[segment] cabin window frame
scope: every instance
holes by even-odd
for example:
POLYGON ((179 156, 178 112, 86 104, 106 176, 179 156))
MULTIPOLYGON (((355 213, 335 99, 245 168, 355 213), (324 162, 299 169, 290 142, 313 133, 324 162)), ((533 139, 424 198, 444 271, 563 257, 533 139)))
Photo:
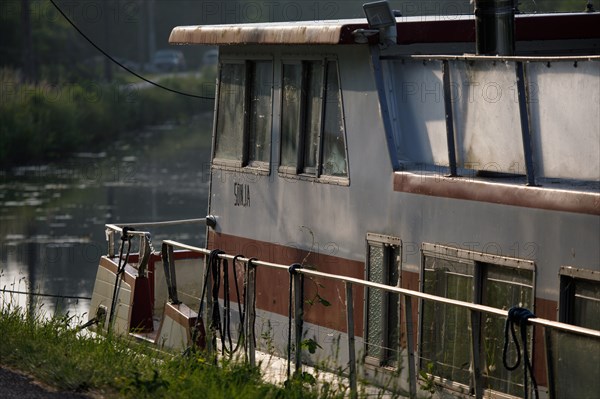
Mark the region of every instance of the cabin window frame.
MULTIPOLYGON (((371 288, 365 286, 364 295, 365 299, 364 306, 364 363, 371 366, 396 368, 400 367, 401 357, 400 337, 401 333, 400 322, 401 318, 400 295, 374 289, 371 296, 371 288), (375 321, 377 330, 381 336, 377 338, 376 349, 371 352, 369 343, 371 331, 373 328, 371 316, 373 315, 371 301, 375 299, 380 302, 381 312, 379 319, 375 321), (393 324, 388 323, 390 319, 393 324)), ((372 250, 376 248, 381 250, 382 261, 381 270, 377 271, 380 280, 376 282, 401 288, 402 252, 402 241, 397 237, 375 233, 366 233, 365 280, 372 281, 373 268, 371 261, 372 250), (394 286, 389 283, 396 279, 394 286)))
POLYGON ((219 61, 219 70, 216 97, 213 137, 212 167, 217 169, 230 170, 266 175, 270 174, 271 159, 272 159, 274 86, 275 63, 272 56, 251 56, 243 55, 239 57, 222 57, 219 61), (219 156, 219 137, 220 119, 222 111, 221 106, 221 97, 224 87, 222 74, 224 65, 244 65, 244 74, 242 111, 242 130, 241 139, 235 150, 237 160, 219 156), (255 79, 255 69, 257 63, 270 63, 270 81, 266 83, 269 87, 269 101, 267 106, 269 111, 268 123, 269 127, 266 133, 268 146, 266 159, 252 159, 249 146, 252 139, 252 128, 253 122, 251 118, 253 90, 255 79))
POLYGON ((303 180, 308 180, 341 185, 349 185, 349 167, 346 128, 339 62, 337 57, 329 55, 309 56, 285 56, 281 58, 280 65, 281 76, 280 121, 281 138, 280 142, 278 171, 281 177, 303 180), (324 149, 326 136, 325 131, 328 121, 327 117, 333 108, 328 105, 328 79, 331 65, 335 66, 337 92, 335 93, 338 119, 341 136, 343 140, 343 160, 345 164, 345 175, 327 174, 325 163, 324 149), (288 136, 294 138, 296 148, 291 150, 284 148, 287 135, 284 131, 286 124, 285 100, 286 96, 285 88, 286 66, 300 66, 299 98, 298 111, 294 134, 288 136), (318 109, 319 115, 307 111, 310 106, 307 93, 311 82, 310 72, 314 65, 319 65, 321 70, 320 77, 321 82, 318 109), (307 165, 308 150, 307 137, 309 130, 308 126, 310 122, 307 118, 318 118, 318 129, 315 149, 312 155, 315 159, 314 164, 307 165), (285 152, 289 152, 290 157, 284 159, 285 152))
POLYGON ((596 326, 578 319, 582 316, 578 314, 576 308, 576 297, 580 298, 579 301, 583 300, 587 303, 595 304, 596 302, 600 303, 600 295, 596 296, 582 295, 580 291, 582 284, 584 290, 589 290, 589 287, 600 290, 600 272, 586 269, 567 266, 561 266, 559 273, 560 279, 559 316, 559 321, 565 323, 587 328, 596 329, 600 329, 600 325, 596 326))
MULTIPOLYGON (((495 304, 490 304, 484 301, 485 290, 495 282, 502 284, 521 285, 530 288, 529 299, 531 304, 527 305, 533 312, 535 307, 535 293, 536 270, 535 262, 530 260, 494 255, 437 244, 423 243, 421 250, 421 269, 420 288, 421 292, 440 295, 436 292, 431 292, 425 289, 427 282, 426 269, 427 257, 462 264, 472 269, 472 274, 463 273, 466 276, 470 276, 472 280, 471 302, 498 308, 495 304), (509 273, 514 270, 517 275, 525 272, 531 275, 526 277, 531 284, 524 284, 520 282, 500 279, 493 274, 509 273)), ((486 335, 485 327, 491 323, 501 324, 505 321, 490 315, 483 315, 478 318, 479 342, 473 344, 470 332, 470 319, 466 309, 466 333, 468 341, 468 369, 466 367, 467 383, 456 381, 435 373, 430 373, 429 365, 424 357, 425 321, 427 311, 423 300, 419 300, 419 309, 418 367, 421 372, 425 372, 438 385, 450 390, 468 394, 474 390, 473 353, 479 353, 479 362, 482 373, 481 377, 486 391, 493 392, 497 395, 515 398, 518 393, 509 393, 504 390, 494 389, 486 380, 488 363, 496 369, 503 369, 502 364, 493 364, 494 359, 488 360, 484 349, 486 336, 492 341, 496 338, 503 339, 504 330, 501 326, 491 337, 486 335)), ((446 306, 442 304, 433 310, 434 317, 439 317, 439 312, 446 312, 441 316, 445 319, 447 313, 446 306)), ((530 354, 533 349, 533 334, 529 330, 528 343, 530 354)), ((502 380, 505 384, 520 384, 518 382, 502 380)), ((522 378, 522 373, 516 373, 514 379, 522 378)), ((440 349, 446 353, 445 348, 440 349)), ((436 363, 435 360, 428 363, 436 363)), ((507 306, 502 307, 508 310, 507 306)))
MULTIPOLYGON (((549 393, 551 398, 567 397, 593 397, 598 391, 599 383, 592 367, 599 364, 600 354, 594 350, 597 346, 597 341, 584 335, 575 334, 558 329, 544 329, 544 335, 546 350, 546 363, 549 393), (585 374, 579 383, 573 385, 573 378, 585 374)), ((577 305, 584 310, 591 303, 592 307, 587 313, 591 314, 591 320, 598 322, 594 312, 600 301, 600 272, 592 270, 562 265, 559 271, 560 287, 559 307, 558 311, 559 321, 581 327, 600 330, 599 326, 578 320, 582 316, 576 308, 577 305)))

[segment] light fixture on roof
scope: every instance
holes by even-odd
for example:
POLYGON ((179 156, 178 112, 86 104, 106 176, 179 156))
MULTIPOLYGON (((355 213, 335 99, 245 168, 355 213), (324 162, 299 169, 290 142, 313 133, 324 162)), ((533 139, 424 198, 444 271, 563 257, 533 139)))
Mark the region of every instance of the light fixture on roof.
POLYGON ((395 14, 392 10, 387 0, 374 2, 363 4, 363 9, 368 22, 369 28, 374 30, 377 29, 380 35, 380 43, 385 44, 396 43, 397 38, 397 34, 395 14))
POLYGON ((363 9, 367 18, 368 22, 370 28, 375 29, 385 28, 386 27, 395 25, 396 21, 389 4, 387 1, 377 1, 375 2, 363 4, 363 9))

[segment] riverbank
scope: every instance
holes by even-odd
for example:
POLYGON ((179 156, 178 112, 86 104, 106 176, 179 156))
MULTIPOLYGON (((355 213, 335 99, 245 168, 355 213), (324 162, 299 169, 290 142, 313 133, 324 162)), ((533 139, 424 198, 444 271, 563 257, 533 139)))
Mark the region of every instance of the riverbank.
MULTIPOLYGON (((277 386, 264 382, 259 368, 252 368, 246 363, 226 359, 210 360, 201 353, 193 353, 187 356, 159 351, 139 342, 112 336, 100 337, 90 334, 82 334, 75 328, 81 321, 67 315, 60 315, 49 318, 43 317, 39 310, 35 313, 27 312, 8 303, 2 303, 0 311, 0 366, 18 370, 59 391, 74 394, 73 398, 80 398, 84 395, 107 398, 187 398, 192 397, 215 398, 309 398, 340 399, 344 397, 345 389, 334 390, 330 385, 318 386, 306 380, 298 379, 288 386, 277 386)), ((20 378, 9 374, 9 378, 20 378)))
POLYGON ((214 96, 214 76, 201 77, 194 74, 178 75, 161 78, 161 84, 174 90, 199 95, 209 99, 197 98, 135 83, 107 83, 91 81, 55 84, 48 82, 33 84, 21 83, 18 73, 9 69, 0 69, 0 156, 0 167, 40 163, 62 158, 77 151, 93 151, 111 141, 145 126, 161 124, 167 121, 184 122, 196 114, 212 110, 213 102, 210 98, 214 96))

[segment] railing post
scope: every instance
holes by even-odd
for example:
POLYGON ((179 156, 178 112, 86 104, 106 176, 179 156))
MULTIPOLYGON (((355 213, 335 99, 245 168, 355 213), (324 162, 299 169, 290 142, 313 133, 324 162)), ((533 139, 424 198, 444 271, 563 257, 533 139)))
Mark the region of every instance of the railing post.
POLYGON ((299 273, 293 273, 294 291, 294 311, 295 349, 295 373, 300 372, 302 363, 301 349, 303 329, 304 289, 304 276, 299 273))
POLYGON ((529 97, 527 91, 523 62, 519 61, 516 64, 517 86, 521 127, 523 148, 524 153, 527 181, 527 185, 532 186, 536 186, 535 177, 531 136, 531 132, 529 114, 529 97))
POLYGON ((180 303, 178 300, 176 285, 176 280, 174 264, 173 246, 163 243, 161 250, 161 255, 163 263, 163 268, 167 285, 168 295, 169 299, 171 303, 176 304, 180 303))
POLYGON ((471 359, 473 367, 473 379, 475 394, 475 398, 479 399, 483 398, 484 390, 481 368, 481 358, 480 353, 481 341, 480 326, 481 314, 474 310, 470 310, 471 334, 471 359))
POLYGON ((246 307, 245 334, 248 344, 248 359, 251 367, 256 367, 255 345, 254 328, 255 317, 256 319, 255 305, 256 289, 255 291, 256 271, 250 259, 247 266, 247 290, 246 307))
POLYGON ((358 398, 357 377, 355 342, 354 324, 353 303, 352 284, 349 282, 345 282, 346 300, 346 309, 347 329, 348 339, 349 361, 350 394, 352 399, 358 398))
POLYGON ((108 256, 109 258, 113 258, 115 257, 114 238, 114 231, 110 229, 107 229, 106 235, 107 233, 108 247, 108 256))
POLYGON ((415 357, 414 333, 412 315, 412 298, 407 295, 402 295, 404 300, 405 318, 408 359, 409 383, 409 394, 411 399, 417 398, 417 378, 415 357))

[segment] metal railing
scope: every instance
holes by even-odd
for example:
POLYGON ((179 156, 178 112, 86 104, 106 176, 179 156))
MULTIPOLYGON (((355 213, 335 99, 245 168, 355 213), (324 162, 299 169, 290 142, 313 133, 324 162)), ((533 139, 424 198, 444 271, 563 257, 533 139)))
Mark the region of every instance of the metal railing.
MULTIPOLYGON (((351 397, 358 398, 357 379, 357 368, 354 325, 353 285, 380 290, 401 295, 404 311, 406 347, 408 357, 409 393, 411 398, 416 398, 418 377, 415 353, 415 328, 413 324, 413 308, 415 299, 459 307, 470 312, 471 327, 475 326, 482 313, 504 318, 508 318, 508 311, 483 305, 460 301, 402 288, 395 287, 356 278, 331 274, 309 269, 290 267, 290 266, 222 253, 217 256, 222 259, 232 260, 252 265, 247 283, 249 299, 254 297, 255 267, 263 267, 290 272, 294 281, 294 299, 295 348, 301 348, 303 315, 302 306, 304 299, 299 296, 303 276, 324 278, 343 283, 345 287, 346 299, 346 314, 349 360, 348 364, 351 397)), ((600 349, 600 331, 539 318, 532 318, 527 320, 528 325, 544 328, 546 341, 551 339, 549 331, 573 334, 593 340, 600 349)), ((254 338, 250 320, 254 320, 256 310, 252 305, 255 301, 251 299, 246 302, 251 305, 247 309, 244 331, 248 332, 249 358, 251 365, 255 366, 254 349, 254 338)), ((481 367, 477 356, 472 356, 474 377, 474 392, 476 398, 483 398, 485 389, 482 382, 481 367)), ((176 248, 209 255, 211 251, 207 249, 193 246, 166 239, 163 243, 171 251, 176 248)), ((479 328, 470 328, 472 353, 479 353, 479 338, 480 332, 479 328)), ((295 355, 295 367, 297 372, 301 367, 301 351, 297 349, 295 355)), ((547 352, 551 343, 547 342, 546 350, 547 367, 554 358, 547 352)), ((549 386, 554 382, 549 381, 549 386)))
POLYGON ((144 237, 150 237, 151 235, 150 231, 140 230, 134 230, 134 228, 145 227, 155 227, 176 226, 186 224, 198 224, 202 223, 213 227, 216 223, 216 218, 210 215, 204 218, 185 219, 177 220, 154 222, 145 222, 110 224, 105 224, 106 232, 106 238, 108 245, 108 257, 115 257, 116 253, 115 248, 115 234, 123 234, 123 230, 125 227, 132 228, 126 231, 130 237, 137 236, 140 238, 140 247, 141 247, 144 237))

